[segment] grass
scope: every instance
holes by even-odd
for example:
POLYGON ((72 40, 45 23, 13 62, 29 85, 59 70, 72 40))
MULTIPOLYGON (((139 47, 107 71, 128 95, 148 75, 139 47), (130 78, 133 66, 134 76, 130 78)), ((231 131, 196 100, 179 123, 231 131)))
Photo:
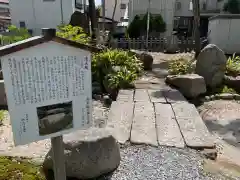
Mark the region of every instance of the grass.
POLYGON ((6 111, 4 110, 0 110, 0 125, 1 123, 4 119, 6 111))
POLYGON ((0 157, 0 180, 44 180, 46 179, 42 172, 41 171, 41 166, 33 164, 29 162, 25 159, 24 161, 24 159, 9 157, 0 157))

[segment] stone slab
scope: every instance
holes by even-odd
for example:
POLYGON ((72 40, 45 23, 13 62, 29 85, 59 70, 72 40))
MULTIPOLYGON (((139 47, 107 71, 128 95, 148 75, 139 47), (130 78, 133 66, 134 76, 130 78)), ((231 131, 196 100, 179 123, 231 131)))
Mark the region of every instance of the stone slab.
POLYGON ((160 103, 158 102, 162 103, 166 103, 167 102, 165 97, 164 96, 163 91, 161 90, 150 90, 149 88, 148 92, 150 99, 151 102, 154 103, 160 103))
POLYGON ((168 90, 164 90, 164 95, 168 103, 184 102, 188 101, 186 99, 178 90, 174 89, 166 89, 168 90))
POLYGON ((146 144, 156 146, 158 145, 157 140, 156 130, 155 117, 154 108, 152 103, 148 102, 136 102, 135 104, 133 121, 132 125, 131 136, 130 140, 132 143, 139 144, 146 144))
POLYGON ((135 92, 134 101, 137 102, 150 102, 150 100, 147 89, 136 89, 135 92))
POLYGON ((159 145, 166 146, 176 147, 180 148, 184 148, 185 144, 181 133, 177 122, 175 118, 175 117, 174 113, 170 104, 154 103, 156 115, 156 126, 158 141, 159 145))
POLYGON ((120 90, 118 94, 117 101, 129 102, 127 101, 132 102, 133 102, 134 90, 132 89, 130 90, 120 90))
POLYGON ((130 137, 130 133, 132 124, 133 114, 134 107, 134 103, 132 102, 130 102, 116 101, 112 103, 108 117, 108 122, 106 128, 106 129, 112 133, 112 134, 116 139, 119 143, 123 144, 127 141, 128 141, 130 137))
POLYGON ((213 139, 207 128, 194 105, 187 102, 180 102, 178 103, 173 103, 172 106, 175 116, 180 128, 180 130, 187 146, 198 149, 199 148, 214 148, 215 146, 213 139))

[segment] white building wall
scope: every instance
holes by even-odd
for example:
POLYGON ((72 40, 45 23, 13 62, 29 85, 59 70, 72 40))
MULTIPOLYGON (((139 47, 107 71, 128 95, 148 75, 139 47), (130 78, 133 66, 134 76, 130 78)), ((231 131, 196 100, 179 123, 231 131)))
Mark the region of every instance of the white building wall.
MULTIPOLYGON (((61 0, 46 1, 40 0, 21 0, 21 2, 18 0, 11 0, 10 3, 10 11, 12 20, 12 24, 18 26, 16 27, 20 27, 20 21, 24 21, 27 29, 32 29, 33 31, 33 35, 39 35, 41 32, 41 28, 56 28, 60 23, 61 25, 61 0)), ((74 11, 74 0, 62 0, 63 8, 63 22, 65 23, 69 23, 71 16, 71 15, 74 11)))
MULTIPOLYGON (((114 20, 120 22, 122 16, 123 19, 125 14, 125 13, 127 10, 128 5, 129 1, 130 0, 118 0, 117 2, 116 11, 115 13, 114 20), (121 4, 126 4, 126 9, 121 9, 121 4)), ((105 0, 105 16, 109 18, 112 18, 114 8, 115 4, 115 0, 105 0)))
MULTIPOLYGON (((166 29, 165 36, 171 36, 172 34, 173 28, 173 24, 175 8, 175 0, 151 0, 150 3, 150 13, 155 14, 161 14, 166 24, 166 29)), ((148 5, 148 1, 146 0, 130 0, 129 7, 129 21, 131 22, 137 14, 138 15, 143 15, 147 13, 148 5)))

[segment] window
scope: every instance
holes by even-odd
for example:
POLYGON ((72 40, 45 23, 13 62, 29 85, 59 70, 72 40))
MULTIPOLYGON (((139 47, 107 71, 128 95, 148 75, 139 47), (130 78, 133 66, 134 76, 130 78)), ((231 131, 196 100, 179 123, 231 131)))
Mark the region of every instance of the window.
POLYGON ((32 36, 33 34, 33 30, 32 29, 28 29, 28 33, 32 36))
POLYGON ((120 5, 120 9, 126 9, 126 4, 122 3, 120 5))
POLYGON ((180 10, 181 8, 181 2, 176 2, 175 7, 176 5, 175 9, 176 7, 176 10, 180 10))
POLYGON ((202 5, 202 10, 206 10, 207 8, 207 4, 204 2, 202 5))
POLYGON ((25 21, 20 21, 19 24, 20 24, 20 28, 26 28, 26 24, 25 21))
POLYGON ((121 17, 120 20, 120 22, 123 22, 124 21, 124 17, 121 17))

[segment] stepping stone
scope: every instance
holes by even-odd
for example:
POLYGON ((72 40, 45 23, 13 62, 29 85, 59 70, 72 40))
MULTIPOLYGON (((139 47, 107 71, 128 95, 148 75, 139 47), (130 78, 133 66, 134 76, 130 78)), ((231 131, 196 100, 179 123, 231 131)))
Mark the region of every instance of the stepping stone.
POLYGON ((120 90, 118 94, 117 101, 129 102, 127 101, 132 102, 133 102, 134 90, 120 90))
POLYGON ((109 130, 119 143, 123 144, 127 141, 129 140, 133 116, 134 104, 133 102, 128 102, 116 101, 112 103, 108 117, 108 121, 106 129, 109 130))
POLYGON ((178 90, 174 89, 168 89, 170 90, 165 90, 164 93, 164 95, 168 103, 184 102, 188 101, 185 99, 185 98, 178 90))
POLYGON ((147 89, 136 89, 135 92, 134 101, 137 102, 150 102, 150 101, 147 89))
POLYGON ((198 149, 199 148, 214 148, 215 146, 212 137, 194 105, 187 102, 179 102, 181 103, 176 103, 172 104, 172 107, 174 112, 182 134, 184 139, 187 146, 198 149))
POLYGON ((167 102, 165 98, 162 90, 150 90, 149 88, 148 92, 151 102, 156 103, 160 103, 158 102, 162 103, 166 103, 167 102))
POLYGON ((155 122, 155 117, 153 104, 149 102, 136 102, 135 105, 134 111, 134 115, 131 133, 131 137, 130 140, 132 143, 139 144, 146 144, 156 146, 158 145, 157 140, 155 122))
POLYGON ((180 148, 184 148, 185 144, 181 133, 173 111, 171 105, 169 104, 155 103, 154 106, 155 106, 156 118, 156 125, 158 141, 159 145, 166 146, 176 147, 180 148))

